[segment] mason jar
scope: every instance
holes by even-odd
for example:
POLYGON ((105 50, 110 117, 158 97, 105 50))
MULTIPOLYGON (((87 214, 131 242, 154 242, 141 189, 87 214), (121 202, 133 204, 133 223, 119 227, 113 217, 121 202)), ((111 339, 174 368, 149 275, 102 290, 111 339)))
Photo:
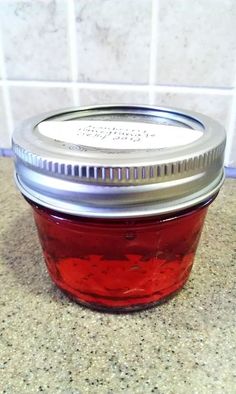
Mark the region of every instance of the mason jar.
POLYGON ((201 114, 169 108, 129 105, 112 105, 70 109, 46 114, 26 121, 13 134, 13 148, 15 155, 15 174, 16 184, 32 209, 49 275, 55 284, 78 303, 100 310, 115 312, 123 312, 147 308, 168 299, 182 288, 189 277, 208 207, 216 196, 224 180, 224 166, 225 131, 217 122, 201 114))

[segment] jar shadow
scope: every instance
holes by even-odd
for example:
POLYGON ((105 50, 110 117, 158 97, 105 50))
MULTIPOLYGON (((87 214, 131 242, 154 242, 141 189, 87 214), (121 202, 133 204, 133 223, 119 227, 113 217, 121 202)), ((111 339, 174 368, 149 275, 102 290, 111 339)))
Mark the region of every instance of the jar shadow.
POLYGON ((10 275, 14 275, 13 282, 13 286, 16 278, 19 284, 27 289, 27 292, 42 296, 44 298, 57 299, 57 301, 64 303, 67 298, 63 293, 61 293, 51 281, 47 272, 38 238, 38 237, 31 210, 27 210, 17 216, 16 220, 3 232, 2 236, 3 244, 2 259, 7 266, 8 273, 10 271, 10 275))

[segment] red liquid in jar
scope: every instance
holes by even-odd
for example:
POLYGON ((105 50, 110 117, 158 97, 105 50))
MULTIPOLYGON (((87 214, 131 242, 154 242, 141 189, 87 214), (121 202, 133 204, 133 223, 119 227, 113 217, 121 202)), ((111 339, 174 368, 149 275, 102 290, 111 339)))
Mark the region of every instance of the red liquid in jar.
POLYGON ((84 218, 64 214, 41 207, 31 203, 34 209, 34 215, 49 274, 56 284, 76 300, 99 309, 122 310, 140 309, 164 299, 181 288, 189 277, 207 209, 209 202, 196 209, 174 217, 164 218, 157 217, 124 219, 112 219, 84 218))

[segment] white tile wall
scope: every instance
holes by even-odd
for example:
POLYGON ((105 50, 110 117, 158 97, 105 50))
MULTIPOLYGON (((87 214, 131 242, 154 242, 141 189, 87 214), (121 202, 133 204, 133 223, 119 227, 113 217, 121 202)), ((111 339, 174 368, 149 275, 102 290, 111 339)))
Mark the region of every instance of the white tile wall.
POLYGON ((30 117, 38 114, 55 110, 59 108, 65 108, 73 106, 73 95, 72 88, 44 87, 32 87, 30 86, 26 87, 17 86, 9 88, 11 105, 12 105, 12 111, 14 122, 14 128, 20 122, 28 117, 30 117))
POLYGON ((117 89, 114 88, 112 89, 105 88, 101 89, 87 88, 85 89, 80 89, 80 101, 81 105, 85 105, 108 104, 138 104, 148 104, 148 90, 144 91, 117 89))
POLYGON ((10 135, 8 131, 8 126, 6 116, 6 110, 3 98, 3 88, 0 87, 0 136, 1 146, 4 147, 4 146, 7 147, 10 145, 10 135))
POLYGON ((150 104, 172 106, 195 110, 213 117, 221 122, 227 130, 228 138, 226 153, 226 165, 236 168, 236 0, 58 0, 0 0, 0 148, 10 148, 10 137, 13 128, 24 118, 54 109, 76 105, 87 105, 103 103, 125 103, 150 104))
POLYGON ((200 0, 196 1, 192 0, 159 0, 159 7, 158 40, 158 65, 156 71, 156 83, 167 84, 197 86, 228 87, 233 87, 236 76, 236 2, 233 0, 200 0))
POLYGON ((231 107, 231 112, 229 120, 228 135, 228 139, 226 147, 226 166, 236 168, 236 94, 234 94, 231 107))
MULTIPOLYGON (((230 167, 236 167, 236 140, 235 136, 236 134, 235 132, 234 137, 230 142, 231 142, 228 156, 227 155, 227 160, 226 165, 230 167)), ((236 121, 234 125, 234 130, 236 130, 236 121)))
POLYGON ((81 0, 76 2, 76 25, 78 36, 77 50, 78 60, 78 81, 136 83, 147 83, 148 79, 151 24, 151 0, 130 0, 126 1, 122 0, 81 0))
POLYGON ((6 71, 8 79, 18 79, 25 80, 29 79, 40 80, 69 80, 69 55, 68 51, 67 14, 67 7, 66 0, 39 0, 35 1, 7 0, 2 0, 0 7, 0 21, 2 32, 6 66, 6 71))
POLYGON ((154 105, 178 107, 185 109, 202 113, 208 116, 212 117, 223 125, 226 129, 228 128, 229 118, 232 100, 232 94, 230 91, 228 94, 220 95, 220 94, 196 92, 192 91, 188 92, 179 90, 179 92, 168 92, 170 93, 161 92, 155 93, 154 105))
MULTIPOLYGON (((226 129, 228 128, 229 118, 233 95, 231 91, 227 91, 220 94, 217 94, 213 92, 200 92, 190 89, 180 89, 178 92, 168 91, 168 87, 154 93, 154 97, 152 103, 157 106, 169 106, 199 112, 212 117, 223 125, 226 129)), ((85 89, 80 89, 80 101, 81 105, 88 105, 116 103, 130 104, 131 103, 149 105, 149 89, 134 89, 125 90, 125 88, 119 89, 115 88, 111 89, 105 88, 87 88, 85 89)))

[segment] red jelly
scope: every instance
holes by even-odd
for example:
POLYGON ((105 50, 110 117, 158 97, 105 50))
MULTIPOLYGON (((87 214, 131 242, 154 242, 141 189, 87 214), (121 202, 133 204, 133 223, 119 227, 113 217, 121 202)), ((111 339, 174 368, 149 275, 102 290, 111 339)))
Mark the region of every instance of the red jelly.
POLYGON ((45 115, 27 122, 13 134, 13 147, 15 154, 16 182, 20 190, 32 207, 48 271, 54 283, 77 302, 96 309, 116 312, 129 311, 146 308, 166 299, 181 289, 189 277, 208 206, 218 193, 224 178, 223 164, 225 141, 225 134, 220 125, 205 116, 175 109, 134 106, 103 106, 75 109, 45 115))
POLYGON ((100 309, 106 308, 120 310, 124 308, 138 309, 144 305, 149 306, 165 298, 180 289, 189 277, 207 209, 209 202, 190 211, 181 213, 172 217, 137 218, 124 220, 113 220, 91 219, 66 215, 33 204, 34 215, 48 270, 53 281, 63 290, 79 301, 100 309))

